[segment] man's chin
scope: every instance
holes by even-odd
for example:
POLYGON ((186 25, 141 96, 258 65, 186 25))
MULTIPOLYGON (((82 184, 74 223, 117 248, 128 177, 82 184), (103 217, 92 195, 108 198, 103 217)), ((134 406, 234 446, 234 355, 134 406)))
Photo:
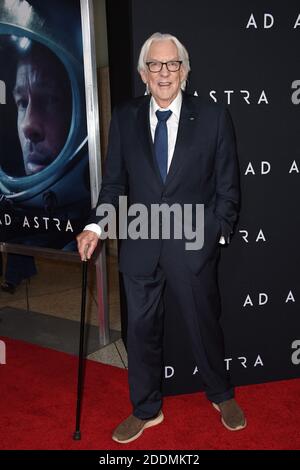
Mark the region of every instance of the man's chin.
POLYGON ((38 173, 45 169, 47 165, 37 164, 39 163, 28 162, 26 166, 26 174, 27 176, 38 173))

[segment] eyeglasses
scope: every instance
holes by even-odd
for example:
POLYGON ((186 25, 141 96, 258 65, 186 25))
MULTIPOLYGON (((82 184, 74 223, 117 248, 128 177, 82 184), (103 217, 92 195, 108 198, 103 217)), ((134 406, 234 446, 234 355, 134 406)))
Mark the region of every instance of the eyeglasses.
POLYGON ((161 71, 163 67, 163 65, 166 65, 167 70, 170 72, 175 72, 179 70, 183 61, 170 61, 164 62, 156 61, 146 62, 146 66, 147 65, 150 72, 152 72, 156 73, 161 71))

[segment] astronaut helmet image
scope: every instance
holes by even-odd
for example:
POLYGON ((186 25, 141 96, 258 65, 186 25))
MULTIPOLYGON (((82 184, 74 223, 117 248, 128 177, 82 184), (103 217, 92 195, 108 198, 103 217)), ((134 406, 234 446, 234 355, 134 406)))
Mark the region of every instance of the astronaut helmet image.
POLYGON ((57 14, 56 7, 60 2, 56 1, 46 2, 39 0, 1 0, 0 5, 0 147, 0 200, 9 206, 43 212, 51 212, 57 216, 78 217, 77 211, 83 212, 90 207, 89 175, 83 62, 80 9, 74 9, 74 2, 66 2, 63 6, 65 14, 57 14), (66 20, 69 26, 66 31, 66 20))

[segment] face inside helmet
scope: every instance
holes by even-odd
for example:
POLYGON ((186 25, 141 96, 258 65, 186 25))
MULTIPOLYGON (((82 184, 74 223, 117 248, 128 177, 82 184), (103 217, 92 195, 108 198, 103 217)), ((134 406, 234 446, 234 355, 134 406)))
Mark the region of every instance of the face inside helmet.
POLYGON ((12 177, 34 175, 46 169, 58 156, 66 144, 70 129, 72 113, 72 97, 71 84, 65 67, 55 54, 43 45, 24 37, 2 36, 0 40, 3 49, 10 52, 11 63, 6 78, 6 117, 3 121, 1 140, 0 163, 3 172, 12 177))
POLYGON ((62 4, 54 0, 58 9, 53 13, 52 4, 38 0, 8 0, 0 4, 0 199, 9 200, 11 203, 43 210, 45 192, 51 191, 60 208, 89 198, 87 135, 85 105, 85 92, 82 53, 80 2, 62 4), (66 16, 70 18, 67 32, 61 23, 66 16))
MULTIPOLYGON (((2 222, 2 240, 8 240, 19 231, 21 237, 29 235, 29 226, 35 234, 40 230, 42 221, 50 217, 56 227, 54 231, 61 237, 62 227, 76 226, 81 231, 91 207, 85 102, 85 91, 80 6, 80 2, 68 2, 62 3, 58 0, 47 2, 39 0, 6 0, 0 3, 0 210, 11 223, 7 228, 7 232, 11 227, 11 234, 6 235, 2 222), (68 17, 68 30, 64 23, 68 17)), ((69 236, 74 238, 75 229, 69 232, 69 236)), ((50 246, 46 240, 43 244, 50 246)), ((47 226, 46 233, 51 230, 47 226)))

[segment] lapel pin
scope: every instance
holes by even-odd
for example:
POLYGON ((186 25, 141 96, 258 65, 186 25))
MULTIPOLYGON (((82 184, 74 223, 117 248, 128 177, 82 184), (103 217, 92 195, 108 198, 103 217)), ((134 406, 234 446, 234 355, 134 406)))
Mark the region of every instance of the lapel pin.
POLYGON ((189 119, 189 120, 193 121, 195 119, 192 115, 189 119))

